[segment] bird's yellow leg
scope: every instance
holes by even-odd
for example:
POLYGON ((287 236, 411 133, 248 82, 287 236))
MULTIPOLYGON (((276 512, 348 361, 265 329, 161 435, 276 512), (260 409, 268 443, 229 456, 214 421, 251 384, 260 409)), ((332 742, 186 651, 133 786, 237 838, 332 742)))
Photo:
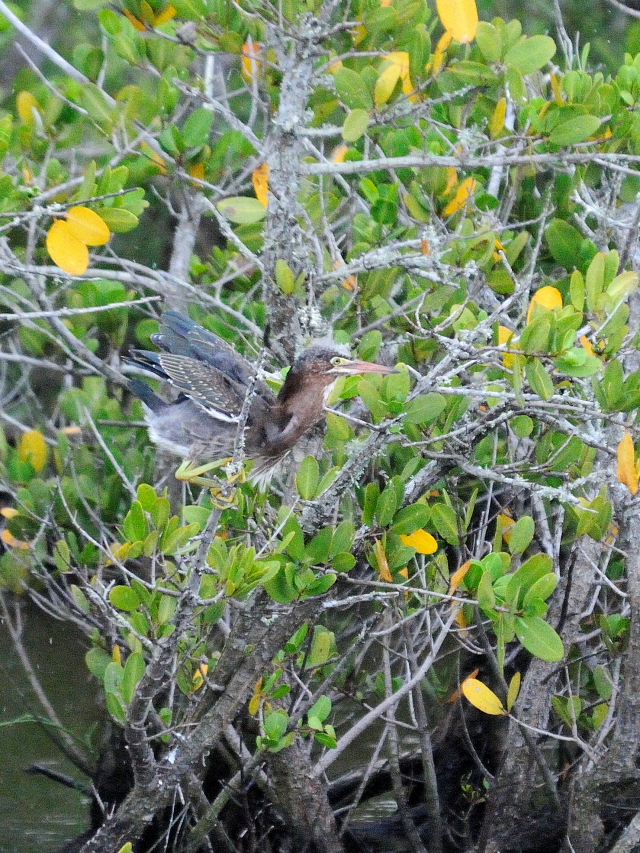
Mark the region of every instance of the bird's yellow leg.
POLYGON ((178 480, 205 487, 210 489, 213 503, 220 509, 227 508, 235 503, 234 490, 229 487, 239 478, 244 482, 244 467, 240 466, 238 470, 232 469, 232 460, 229 457, 198 466, 186 460, 176 470, 175 476, 178 480), (215 480, 202 476, 212 470, 224 466, 228 481, 225 483, 219 479, 215 480))
POLYGON ((178 480, 210 488, 219 487, 221 481, 212 479, 202 476, 205 474, 228 463, 229 459, 225 458, 201 465, 197 466, 187 460, 183 461, 175 472, 175 476, 178 480))

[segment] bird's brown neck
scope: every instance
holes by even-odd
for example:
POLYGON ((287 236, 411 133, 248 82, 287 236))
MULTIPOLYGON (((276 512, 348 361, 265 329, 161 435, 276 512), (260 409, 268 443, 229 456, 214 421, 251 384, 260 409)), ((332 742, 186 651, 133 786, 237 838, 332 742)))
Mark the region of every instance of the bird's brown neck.
POLYGON ((324 382, 321 377, 296 372, 292 369, 289 373, 270 412, 269 423, 265 424, 266 454, 270 452, 284 453, 291 449, 303 435, 321 419, 324 405, 325 390, 333 382, 324 382))

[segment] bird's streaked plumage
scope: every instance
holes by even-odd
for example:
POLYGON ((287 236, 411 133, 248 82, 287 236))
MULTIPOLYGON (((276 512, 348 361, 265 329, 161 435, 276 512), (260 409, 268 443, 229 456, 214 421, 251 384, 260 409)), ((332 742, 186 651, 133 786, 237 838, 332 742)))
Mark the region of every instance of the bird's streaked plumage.
POLYGON ((133 350, 129 362, 162 379, 179 392, 177 399, 170 403, 164 402, 143 380, 130 380, 130 389, 143 401, 150 436, 156 444, 174 454, 195 463, 206 462, 232 456, 238 428, 247 394, 251 395, 244 430, 244 451, 246 456, 256 461, 250 479, 264 487, 279 463, 306 432, 321 419, 326 398, 336 380, 341 376, 368 372, 389 373, 396 372, 393 368, 349 358, 344 350, 331 342, 318 342, 303 352, 293 364, 277 396, 262 379, 256 377, 256 369, 227 343, 178 312, 168 311, 162 316, 160 332, 151 336, 160 351, 133 350))

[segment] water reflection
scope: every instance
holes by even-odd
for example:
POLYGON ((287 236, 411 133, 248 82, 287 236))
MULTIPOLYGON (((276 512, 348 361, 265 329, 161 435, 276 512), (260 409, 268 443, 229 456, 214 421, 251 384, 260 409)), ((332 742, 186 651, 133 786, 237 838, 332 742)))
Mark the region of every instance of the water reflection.
MULTIPOLYGON (((15 853, 49 853, 88 827, 88 805, 84 796, 42 776, 25 773, 25 768, 37 763, 84 783, 89 783, 59 751, 40 725, 34 722, 7 723, 33 715, 42 718, 43 712, 27 680, 4 622, 0 619, 0 713, 0 851, 15 853)), ((96 701, 97 684, 86 668, 83 660, 86 649, 83 637, 69 625, 52 619, 27 602, 21 602, 24 645, 42 686, 63 724, 83 742, 94 732, 94 745, 98 740, 98 722, 102 716, 96 701)))

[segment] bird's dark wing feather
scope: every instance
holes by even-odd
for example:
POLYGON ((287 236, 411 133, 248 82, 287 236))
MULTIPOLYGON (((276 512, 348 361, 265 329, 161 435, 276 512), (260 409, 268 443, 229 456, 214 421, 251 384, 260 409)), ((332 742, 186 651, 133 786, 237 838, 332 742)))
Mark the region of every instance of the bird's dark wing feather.
POLYGON ((183 355, 200 361, 220 371, 235 381, 247 385, 254 373, 254 367, 221 338, 197 324, 189 318, 175 311, 169 311, 161 316, 160 332, 151 336, 154 343, 167 352, 178 355, 183 355))

